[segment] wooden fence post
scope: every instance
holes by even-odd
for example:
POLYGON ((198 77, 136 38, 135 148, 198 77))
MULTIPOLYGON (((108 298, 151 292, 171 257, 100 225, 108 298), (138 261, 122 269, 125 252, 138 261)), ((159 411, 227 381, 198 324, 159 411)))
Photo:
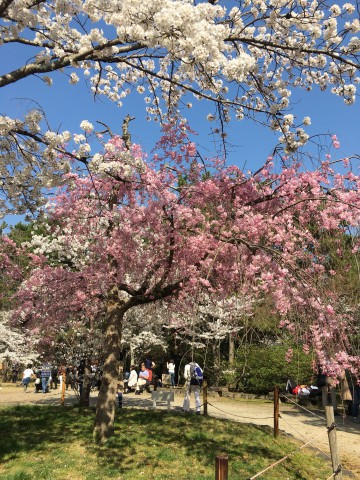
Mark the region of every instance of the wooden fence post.
POLYGON ((215 480, 228 480, 228 456, 226 455, 218 455, 216 456, 215 475, 215 480))
POLYGON ((66 371, 64 370, 62 374, 61 394, 61 398, 60 402, 63 407, 64 405, 65 399, 66 381, 66 371))
POLYGON ((336 426, 334 416, 334 410, 332 405, 328 406, 325 406, 326 424, 327 425, 329 442, 333 471, 334 475, 334 479, 339 480, 343 479, 342 472, 342 467, 340 463, 337 443, 336 432, 336 426))
POLYGON ((277 437, 279 432, 279 389, 277 385, 274 388, 274 437, 277 437))
POLYGON ((208 415, 207 402, 208 402, 207 397, 207 381, 205 378, 203 381, 203 413, 205 416, 208 415))

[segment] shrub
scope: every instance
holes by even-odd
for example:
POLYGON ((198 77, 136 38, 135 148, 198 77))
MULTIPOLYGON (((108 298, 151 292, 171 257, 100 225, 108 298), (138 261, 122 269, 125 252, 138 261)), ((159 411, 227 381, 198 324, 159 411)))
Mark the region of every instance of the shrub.
POLYGON ((237 390, 250 393, 261 394, 266 394, 273 389, 275 385, 279 385, 280 389, 285 389, 286 383, 289 378, 296 383, 310 383, 313 374, 312 367, 312 359, 310 355, 305 355, 300 347, 292 346, 294 352, 292 361, 290 363, 285 360, 285 355, 290 345, 283 345, 275 344, 273 345, 263 345, 247 346, 246 351, 239 351, 237 355, 234 368, 231 373, 229 370, 226 376, 229 384, 236 385, 237 390))

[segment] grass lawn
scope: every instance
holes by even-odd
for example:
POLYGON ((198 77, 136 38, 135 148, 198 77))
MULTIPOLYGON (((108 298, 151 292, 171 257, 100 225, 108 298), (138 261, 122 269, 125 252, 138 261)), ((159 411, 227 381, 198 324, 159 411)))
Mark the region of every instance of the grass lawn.
MULTIPOLYGON (((173 480, 215 480, 215 456, 222 453, 229 455, 229 480, 245 480, 300 446, 286 437, 280 436, 275 440, 270 429, 208 417, 182 414, 174 412, 130 409, 120 410, 117 416, 115 435, 103 447, 92 443, 92 429, 95 410, 72 407, 22 405, 22 406, 0 408, 0 480, 105 480, 109 479, 128 480, 132 479, 173 480)), ((318 479, 328 478, 332 473, 329 462, 317 457, 314 452, 302 450, 260 477, 267 480, 318 479)))

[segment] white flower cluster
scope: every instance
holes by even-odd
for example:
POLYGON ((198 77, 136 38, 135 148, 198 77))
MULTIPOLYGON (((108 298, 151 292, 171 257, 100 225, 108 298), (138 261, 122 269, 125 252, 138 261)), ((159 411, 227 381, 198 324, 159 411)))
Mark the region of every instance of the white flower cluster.
POLYGON ((125 150, 121 150, 112 143, 110 142, 105 144, 106 155, 98 154, 98 153, 94 155, 89 165, 92 172, 99 174, 115 175, 120 176, 125 179, 129 179, 136 173, 140 173, 144 172, 145 166, 143 159, 135 155, 131 151, 125 150))
POLYGON ((342 8, 343 8, 343 10, 347 12, 349 14, 353 14, 355 10, 355 5, 354 5, 350 3, 345 3, 342 8))
POLYGON ((88 121, 87 120, 83 120, 80 125, 80 128, 86 132, 86 133, 90 133, 92 132, 94 128, 93 124, 92 124, 88 121))
POLYGON ((12 119, 6 116, 0 116, 0 175, 2 179, 2 189, 0 195, 0 206, 1 214, 6 214, 14 211, 21 214, 30 211, 34 214, 44 202, 43 193, 43 187, 52 188, 61 184, 61 173, 69 167, 65 159, 59 161, 58 157, 64 145, 68 143, 71 138, 70 132, 57 133, 52 131, 45 131, 42 135, 43 119, 43 113, 38 109, 33 109, 25 115, 24 120, 12 119))
POLYGON ((62 232, 58 230, 46 236, 34 234, 29 245, 37 255, 45 255, 53 265, 57 265, 61 262, 67 262, 71 261, 72 264, 79 267, 85 265, 89 259, 87 254, 89 245, 89 238, 80 238, 77 236, 73 236, 70 244, 69 241, 69 230, 62 232))
POLYGON ((35 348, 39 338, 27 331, 22 331, 11 326, 10 321, 14 312, 8 311, 0 311, 0 362, 5 360, 5 359, 24 364, 32 363, 37 359, 39 355, 36 351, 35 348))

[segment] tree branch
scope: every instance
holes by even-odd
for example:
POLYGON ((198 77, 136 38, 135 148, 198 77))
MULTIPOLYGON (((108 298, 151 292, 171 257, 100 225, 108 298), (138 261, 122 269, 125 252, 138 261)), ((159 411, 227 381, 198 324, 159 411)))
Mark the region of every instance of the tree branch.
MULTIPOLYGON (((69 66, 85 60, 102 61, 98 54, 109 48, 123 43, 117 38, 104 44, 96 46, 93 48, 84 52, 66 56, 55 60, 45 61, 38 63, 31 63, 4 75, 0 76, 0 88, 32 75, 37 74, 41 74, 55 71, 69 66)), ((126 53, 147 47, 139 43, 133 43, 135 44, 124 46, 119 49, 119 53, 126 53)))

